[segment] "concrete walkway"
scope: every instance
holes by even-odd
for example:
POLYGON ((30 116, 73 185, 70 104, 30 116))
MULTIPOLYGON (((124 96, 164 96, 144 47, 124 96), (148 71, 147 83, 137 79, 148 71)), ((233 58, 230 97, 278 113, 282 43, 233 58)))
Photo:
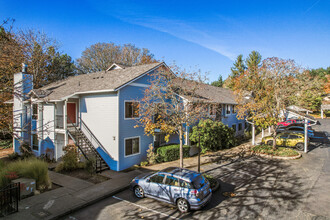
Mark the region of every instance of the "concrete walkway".
POLYGON ((95 184, 82 180, 65 175, 49 171, 49 175, 53 183, 63 186, 57 189, 24 199, 19 202, 19 212, 5 217, 5 219, 33 219, 55 219, 92 204, 128 188, 130 181, 142 172, 138 170, 124 173, 119 176, 98 184, 95 184))

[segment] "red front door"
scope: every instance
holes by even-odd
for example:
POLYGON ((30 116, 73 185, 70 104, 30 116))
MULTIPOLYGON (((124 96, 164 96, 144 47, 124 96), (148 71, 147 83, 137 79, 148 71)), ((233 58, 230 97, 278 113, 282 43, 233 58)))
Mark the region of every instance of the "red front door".
POLYGON ((67 103, 67 123, 76 123, 76 103, 67 103))

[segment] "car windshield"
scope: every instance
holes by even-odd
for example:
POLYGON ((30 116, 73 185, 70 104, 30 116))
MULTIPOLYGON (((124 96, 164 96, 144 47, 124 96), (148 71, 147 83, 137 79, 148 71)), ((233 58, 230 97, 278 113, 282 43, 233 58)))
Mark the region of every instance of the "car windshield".
POLYGON ((205 179, 202 175, 200 175, 198 176, 194 179, 192 183, 195 189, 199 189, 205 186, 207 183, 205 179))

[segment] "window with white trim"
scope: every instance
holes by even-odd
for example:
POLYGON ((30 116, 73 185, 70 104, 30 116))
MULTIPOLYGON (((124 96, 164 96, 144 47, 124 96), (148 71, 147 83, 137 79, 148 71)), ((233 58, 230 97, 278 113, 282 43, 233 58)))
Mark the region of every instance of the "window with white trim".
POLYGON ((231 113, 230 106, 231 105, 226 105, 226 114, 230 114, 231 113))
POLYGON ((140 153, 140 146, 139 146, 140 144, 139 137, 135 137, 137 138, 133 138, 125 139, 125 156, 128 156, 140 153))
POLYGON ((234 105, 232 105, 232 111, 233 115, 235 113, 237 113, 236 106, 234 105))
POLYGON ((239 123, 238 126, 238 131, 241 131, 242 129, 242 123, 239 123))
POLYGON ((38 151, 39 150, 38 135, 36 134, 32 134, 32 149, 38 151))
POLYGON ((125 118, 129 119, 132 118, 138 118, 139 116, 139 102, 133 101, 126 101, 125 104, 125 118))
POLYGON ((37 120, 38 118, 38 104, 32 104, 32 119, 37 120))

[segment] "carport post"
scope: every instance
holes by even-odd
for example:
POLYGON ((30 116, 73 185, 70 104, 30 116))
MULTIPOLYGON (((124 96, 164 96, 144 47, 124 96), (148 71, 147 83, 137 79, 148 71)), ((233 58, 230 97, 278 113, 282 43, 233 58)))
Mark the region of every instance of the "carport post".
POLYGON ((262 128, 262 139, 264 136, 264 128, 262 128))
POLYGON ((252 144, 254 147, 255 143, 255 125, 256 124, 252 123, 252 144))
POLYGON ((308 139, 307 135, 308 133, 307 129, 308 123, 308 121, 305 117, 304 130, 304 136, 305 134, 304 139, 304 152, 307 153, 307 149, 308 145, 307 141, 308 139))
POLYGON ((323 109, 321 107, 321 116, 322 120, 324 117, 323 113, 323 109))

